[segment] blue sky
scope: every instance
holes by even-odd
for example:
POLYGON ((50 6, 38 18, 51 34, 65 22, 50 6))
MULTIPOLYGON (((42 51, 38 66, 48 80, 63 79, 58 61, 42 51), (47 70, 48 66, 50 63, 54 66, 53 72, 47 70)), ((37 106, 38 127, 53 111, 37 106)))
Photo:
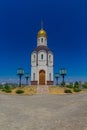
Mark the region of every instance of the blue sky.
POLYGON ((22 67, 24 68, 25 72, 29 72, 30 74, 30 56, 33 49, 36 48, 37 43, 36 42, 37 38, 37 34, 40 29, 41 20, 43 20, 44 24, 44 29, 46 30, 48 37, 48 46, 54 53, 54 73, 59 72, 60 68, 64 67, 68 70, 67 71, 66 81, 82 80, 81 81, 87 80, 87 1, 85 0, 49 0, 30 0, 20 0, 22 1, 16 0, 1 0, 0 3, 0 82, 9 81, 16 81, 18 77, 17 78, 16 71, 17 73, 17 68, 22 67))

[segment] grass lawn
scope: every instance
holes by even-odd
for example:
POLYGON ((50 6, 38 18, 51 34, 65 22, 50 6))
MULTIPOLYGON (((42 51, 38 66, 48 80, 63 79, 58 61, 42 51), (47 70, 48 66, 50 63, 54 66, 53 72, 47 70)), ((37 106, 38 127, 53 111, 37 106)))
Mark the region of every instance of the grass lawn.
POLYGON ((49 86, 49 90, 50 94, 64 94, 64 88, 63 87, 55 86, 49 86))
MULTIPOLYGON (((26 86, 24 87, 18 87, 11 89, 12 91, 10 94, 15 95, 17 90, 23 90, 25 92, 21 95, 30 95, 38 93, 37 92, 37 87, 35 86, 26 86)), ((0 91, 0 93, 4 94, 5 93, 7 92, 0 91)), ((10 93, 6 93, 8 94, 10 93)))
MULTIPOLYGON (((73 88, 69 88, 57 86, 49 86, 49 90, 50 94, 65 94, 64 91, 64 90, 68 89, 66 90, 71 90, 73 94, 74 93, 77 93, 73 91, 73 88)), ((84 92, 84 90, 83 90, 78 93, 80 93, 84 92)))
POLYGON ((15 88, 12 92, 12 94, 15 94, 17 90, 23 90, 25 92, 22 94, 29 95, 36 94, 37 92, 37 87, 35 86, 26 86, 24 87, 19 88, 21 87, 19 87, 15 88))
MULTIPOLYGON (((37 94, 37 86, 26 86, 24 87, 18 87, 11 89, 11 93, 9 93, 13 95, 17 94, 16 91, 18 90, 22 90, 25 92, 21 94, 24 95, 30 95, 37 94)), ((72 93, 77 93, 75 92, 74 92, 72 88, 68 88, 57 86, 49 86, 49 94, 65 94, 64 91, 65 90, 67 89, 72 91, 72 93)), ((3 91, 0 90, 0 93, 5 94, 10 94, 3 91)), ((83 92, 86 91, 84 88, 83 90, 78 93, 81 93, 83 92)))

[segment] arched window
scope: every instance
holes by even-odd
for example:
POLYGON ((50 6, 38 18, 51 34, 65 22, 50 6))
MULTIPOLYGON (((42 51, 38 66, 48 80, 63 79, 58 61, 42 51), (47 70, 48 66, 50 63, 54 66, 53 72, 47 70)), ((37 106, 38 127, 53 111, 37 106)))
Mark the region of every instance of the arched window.
POLYGON ((43 42, 43 38, 41 38, 41 42, 43 42))
POLYGON ((49 55, 49 61, 51 61, 51 55, 49 55))
POLYGON ((33 57, 35 62, 35 55, 33 57))
POLYGON ((49 73, 49 81, 51 81, 51 73, 49 73))
POLYGON ((41 60, 43 60, 43 54, 41 54, 41 60))
POLYGON ((35 73, 33 73, 33 81, 35 81, 35 73))

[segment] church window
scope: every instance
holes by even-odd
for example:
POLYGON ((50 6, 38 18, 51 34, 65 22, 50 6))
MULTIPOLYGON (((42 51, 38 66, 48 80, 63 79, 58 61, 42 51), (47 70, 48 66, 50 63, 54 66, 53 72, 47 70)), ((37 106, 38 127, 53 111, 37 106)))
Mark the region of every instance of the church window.
POLYGON ((43 38, 41 38, 41 42, 43 42, 43 38))
POLYGON ((51 55, 49 55, 49 61, 51 61, 51 55))
POLYGON ((35 73, 33 73, 33 81, 35 81, 35 73))
POLYGON ((34 56, 34 61, 35 59, 35 54, 34 56))
POLYGON ((49 73, 49 81, 51 81, 51 73, 49 73))
POLYGON ((41 60, 43 60, 43 54, 41 54, 41 60))

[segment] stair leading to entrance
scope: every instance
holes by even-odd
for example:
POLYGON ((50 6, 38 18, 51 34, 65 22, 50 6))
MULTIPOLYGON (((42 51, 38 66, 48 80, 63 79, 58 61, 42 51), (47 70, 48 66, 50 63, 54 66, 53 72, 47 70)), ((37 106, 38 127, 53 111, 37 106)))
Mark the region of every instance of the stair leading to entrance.
POLYGON ((49 89, 47 85, 38 85, 37 88, 37 94, 49 94, 49 89))

